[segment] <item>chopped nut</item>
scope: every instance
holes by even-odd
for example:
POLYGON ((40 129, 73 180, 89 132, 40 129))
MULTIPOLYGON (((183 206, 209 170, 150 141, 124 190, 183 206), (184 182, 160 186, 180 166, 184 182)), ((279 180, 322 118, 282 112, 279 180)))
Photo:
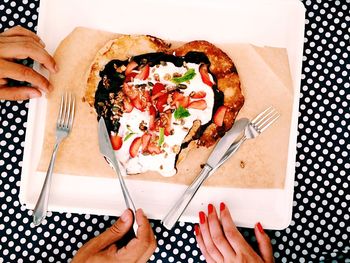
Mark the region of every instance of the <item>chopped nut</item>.
POLYGON ((193 91, 188 95, 191 97, 193 97, 196 93, 197 92, 193 91))
POLYGON ((173 153, 178 153, 180 149, 180 146, 178 145, 174 145, 172 148, 173 153))
POLYGON ((168 73, 167 72, 164 76, 164 80, 168 81, 172 78, 170 74, 168 73))
POLYGON ((160 165, 160 170, 163 170, 163 165, 160 165))
POLYGON ((166 66, 167 64, 167 62, 165 61, 160 61, 160 63, 162 66, 166 66))
POLYGON ((242 169, 245 168, 245 164, 242 160, 240 163, 240 166, 242 169))
POLYGON ((178 84, 175 86, 179 89, 183 89, 181 90, 186 89, 187 89, 187 85, 185 84, 179 83, 181 84, 178 84))
POLYGON ((154 74, 154 78, 156 81, 160 81, 159 74, 155 73, 157 74, 154 74))
POLYGON ((147 126, 146 122, 142 120, 140 124, 139 125, 139 129, 142 131, 146 131, 147 130, 147 126))
POLYGON ((173 73, 173 78, 181 77, 183 75, 180 73, 177 72, 173 73))

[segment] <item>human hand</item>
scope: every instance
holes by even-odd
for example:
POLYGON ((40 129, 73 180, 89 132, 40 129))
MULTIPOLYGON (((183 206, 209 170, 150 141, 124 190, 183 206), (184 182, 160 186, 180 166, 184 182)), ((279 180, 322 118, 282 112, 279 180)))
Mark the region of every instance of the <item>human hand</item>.
POLYGON ((71 263, 114 263, 121 262, 125 263, 134 262, 140 263, 145 262, 149 259, 155 250, 157 245, 151 226, 148 220, 141 209, 136 210, 136 221, 138 225, 137 237, 131 240, 125 247, 119 248, 115 245, 115 242, 122 238, 132 226, 133 222, 133 213, 128 208, 113 225, 103 233, 89 241, 80 248, 71 263))
POLYGON ((16 26, 0 34, 0 99, 13 100, 24 100, 26 99, 40 97, 42 93, 47 93, 51 91, 52 87, 47 79, 31 68, 27 66, 22 65, 15 62, 16 59, 23 59, 30 58, 40 63, 41 64, 52 73, 57 72, 57 67, 53 58, 45 51, 43 42, 40 39, 36 34, 20 26, 16 26), (11 87, 8 86, 7 79, 13 79, 19 81, 24 81, 32 84, 31 88, 27 86, 11 87))
POLYGON ((220 214, 221 222, 219 219, 215 207, 211 204, 208 205, 208 217, 202 210, 199 214, 200 222, 199 226, 195 225, 196 240, 203 255, 208 263, 229 262, 251 262, 258 263, 267 262, 269 263, 274 262, 272 247, 269 237, 264 231, 260 223, 256 224, 254 229, 260 252, 259 256, 246 241, 236 227, 227 208, 224 203, 220 203, 220 214))

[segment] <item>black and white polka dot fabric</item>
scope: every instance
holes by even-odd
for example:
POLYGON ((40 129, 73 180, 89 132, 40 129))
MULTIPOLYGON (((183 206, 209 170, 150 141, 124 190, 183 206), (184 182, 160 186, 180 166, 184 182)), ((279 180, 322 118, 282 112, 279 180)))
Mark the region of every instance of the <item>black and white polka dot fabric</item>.
MULTIPOLYGON (((349 209, 350 199, 349 189, 350 173, 350 164, 349 160, 350 144, 349 134, 350 130, 350 45, 349 41, 350 11, 350 0, 302 0, 306 8, 305 41, 301 88, 299 124, 293 217, 290 227, 282 231, 267 231, 272 240, 276 262, 350 262, 350 213, 349 209)), ((18 197, 28 105, 27 101, 21 102, 0 101, 0 262, 68 262, 83 243, 102 232, 114 222, 116 218, 106 216, 84 215, 65 213, 49 213, 43 225, 35 227, 31 223, 32 213, 20 205, 18 197)), ((158 241, 158 247, 149 262, 203 262, 204 260, 195 242, 193 224, 178 223, 172 231, 165 230, 159 221, 151 221, 158 241)), ((39 1, 24 0, 20 1, 1 0, 0 5, 0 32, 18 24, 35 32, 37 22, 39 1)), ((241 229, 242 234, 256 248, 256 243, 253 231, 249 229, 241 229)))

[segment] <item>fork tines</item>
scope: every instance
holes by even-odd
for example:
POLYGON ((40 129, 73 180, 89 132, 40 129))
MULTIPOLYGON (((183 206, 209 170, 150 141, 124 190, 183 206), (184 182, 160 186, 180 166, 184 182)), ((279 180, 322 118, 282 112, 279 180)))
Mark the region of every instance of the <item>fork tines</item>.
POLYGON ((271 106, 259 114, 256 118, 255 118, 250 122, 260 131, 258 132, 262 132, 278 119, 280 116, 280 115, 276 109, 271 106))
POLYGON ((66 92, 65 94, 61 96, 61 101, 60 105, 59 114, 57 121, 57 127, 65 128, 67 129, 71 129, 72 127, 74 117, 75 107, 75 96, 71 93, 66 92))

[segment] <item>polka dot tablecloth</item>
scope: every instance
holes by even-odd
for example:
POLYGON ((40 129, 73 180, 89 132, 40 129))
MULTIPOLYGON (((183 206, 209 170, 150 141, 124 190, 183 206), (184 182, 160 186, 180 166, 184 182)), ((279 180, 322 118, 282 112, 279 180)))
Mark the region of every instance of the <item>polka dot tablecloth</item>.
MULTIPOLYGON (((294 202, 292 222, 288 228, 282 231, 267 231, 271 238, 276 262, 321 262, 325 261, 350 262, 349 256, 350 248, 350 213, 349 209, 350 197, 349 191, 350 171, 349 155, 350 143, 349 135, 350 129, 350 84, 349 80, 350 64, 349 52, 350 0, 302 0, 306 8, 305 36, 300 103, 294 202)), ((105 216, 49 212, 47 219, 43 225, 35 227, 31 223, 32 213, 20 205, 18 198, 28 106, 28 101, 18 102, 0 101, 0 262, 68 262, 83 243, 102 232, 114 222, 116 218, 105 216)), ((203 262, 204 260, 195 242, 193 224, 178 223, 172 231, 166 231, 158 221, 151 221, 158 241, 158 247, 149 262, 203 262)), ((0 5, 0 32, 18 24, 35 32, 37 22, 39 1, 17 1, 1 0, 0 5)), ((256 246, 253 231, 249 229, 240 229, 244 236, 252 245, 256 246)))

